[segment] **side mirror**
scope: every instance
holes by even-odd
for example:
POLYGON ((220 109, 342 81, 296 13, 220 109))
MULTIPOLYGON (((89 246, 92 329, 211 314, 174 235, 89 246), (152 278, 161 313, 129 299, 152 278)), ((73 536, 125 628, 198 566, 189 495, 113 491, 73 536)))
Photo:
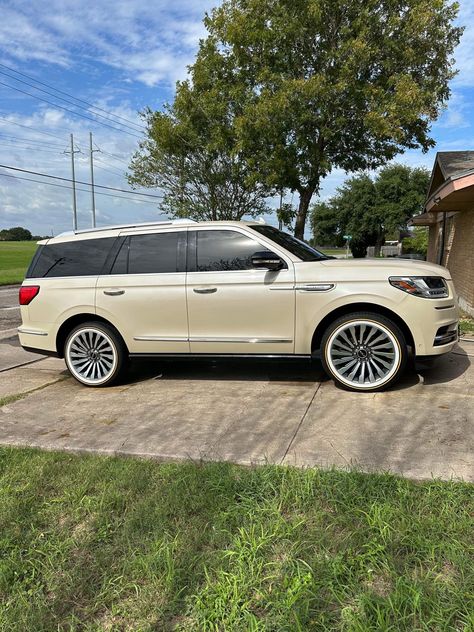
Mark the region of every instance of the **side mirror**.
POLYGON ((279 270, 284 267, 284 263, 282 259, 276 254, 271 251, 259 251, 252 254, 251 260, 253 267, 258 269, 279 270))

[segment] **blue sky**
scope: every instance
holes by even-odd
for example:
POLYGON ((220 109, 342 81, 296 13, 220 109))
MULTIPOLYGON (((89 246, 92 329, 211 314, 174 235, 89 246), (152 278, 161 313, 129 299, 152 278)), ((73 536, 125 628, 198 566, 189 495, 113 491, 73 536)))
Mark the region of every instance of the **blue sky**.
MULTIPOLYGON (((95 183, 129 189, 124 174, 138 140, 129 129, 114 130, 84 119, 18 91, 23 90, 66 107, 70 106, 2 74, 12 74, 5 65, 139 125, 138 112, 146 106, 159 110, 165 101, 172 100, 175 81, 186 77, 186 66, 192 62, 200 37, 206 35, 201 18, 216 3, 209 0, 113 0, 73 2, 69 0, 16 0, 12 2, 0 0, 0 75, 0 163, 70 178, 70 157, 62 152, 68 148, 70 132, 74 133, 76 148, 76 178, 89 182, 88 147, 89 130, 94 133, 96 168, 95 183)), ((437 147, 427 154, 410 150, 396 160, 413 166, 424 165, 431 169, 436 151, 474 149, 474 124, 471 116, 474 99, 474 4, 471 0, 461 0, 459 23, 467 27, 455 56, 459 73, 452 83, 452 96, 447 109, 432 128, 437 147)), ((0 176, 0 229, 21 224, 37 234, 48 234, 70 229, 72 224, 71 190, 0 176)), ((96 199, 98 225, 125 221, 149 221, 160 216, 156 204, 98 195, 96 199)), ((90 193, 81 191, 77 195, 79 228, 90 226, 90 193)), ((321 198, 329 197, 347 176, 337 169, 323 183, 321 198)), ((86 116, 92 115, 84 109, 79 111, 86 116)), ((16 75, 19 79, 31 83, 29 79, 16 75)), ((0 168, 0 174, 13 173, 0 168)))

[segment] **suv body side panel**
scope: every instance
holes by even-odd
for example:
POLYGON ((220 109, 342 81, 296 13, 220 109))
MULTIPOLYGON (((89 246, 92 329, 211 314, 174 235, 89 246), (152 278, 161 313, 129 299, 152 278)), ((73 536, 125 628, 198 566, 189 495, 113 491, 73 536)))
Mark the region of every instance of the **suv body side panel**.
POLYGON ((186 305, 185 282, 186 274, 182 273, 146 274, 128 274, 99 277, 97 285, 96 313, 113 324, 121 334, 130 353, 189 353, 188 328, 186 305))
MULTIPOLYGON (((187 277, 187 300, 188 306, 190 349, 191 353, 214 354, 294 354, 295 314, 294 266, 290 258, 273 243, 268 244, 256 234, 244 228, 230 226, 229 230, 241 233, 256 242, 256 250, 269 249, 281 256, 287 265, 286 269, 275 271, 253 269, 243 270, 195 271, 191 261, 187 277)), ((212 231, 212 228, 193 227, 193 231, 212 231)), ((191 246, 189 258, 195 254, 191 246)))
POLYGON ((321 283, 325 283, 335 286, 326 292, 296 290, 296 338, 295 353, 311 353, 312 336, 319 323, 329 314, 342 307, 349 308, 357 303, 372 304, 374 308, 383 307, 396 314, 407 326, 413 337, 415 345, 414 351, 416 355, 437 355, 450 351, 456 342, 441 346, 434 346, 434 340, 439 327, 456 324, 459 316, 456 297, 453 284, 448 279, 449 297, 440 299, 427 299, 409 295, 391 286, 386 279, 368 278, 370 270, 345 269, 342 277, 342 267, 335 271, 326 266, 316 264, 296 264, 296 288, 321 283))
POLYGON ((41 287, 39 293, 28 306, 21 306, 22 325, 18 329, 21 346, 52 352, 56 351, 56 338, 59 328, 68 318, 80 314, 95 314, 95 286, 98 278, 94 276, 85 276, 83 277, 72 277, 30 278, 26 279, 23 285, 37 285, 41 287))

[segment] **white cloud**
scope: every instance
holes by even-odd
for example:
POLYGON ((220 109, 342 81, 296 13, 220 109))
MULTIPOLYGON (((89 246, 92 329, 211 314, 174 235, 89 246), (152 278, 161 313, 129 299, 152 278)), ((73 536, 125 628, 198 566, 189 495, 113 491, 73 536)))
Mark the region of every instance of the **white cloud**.
POLYGON ((14 6, 3 7, 0 23, 0 45, 4 58, 12 58, 19 61, 38 60, 54 64, 71 66, 78 63, 78 57, 88 57, 123 71, 125 80, 138 80, 152 87, 161 83, 172 86, 176 79, 185 77, 187 64, 191 62, 199 39, 205 33, 202 21, 204 14, 214 4, 209 0, 181 0, 177 3, 170 0, 161 0, 157 2, 120 0, 103 0, 76 2, 69 0, 50 0, 47 5, 27 0, 18 0, 14 6))

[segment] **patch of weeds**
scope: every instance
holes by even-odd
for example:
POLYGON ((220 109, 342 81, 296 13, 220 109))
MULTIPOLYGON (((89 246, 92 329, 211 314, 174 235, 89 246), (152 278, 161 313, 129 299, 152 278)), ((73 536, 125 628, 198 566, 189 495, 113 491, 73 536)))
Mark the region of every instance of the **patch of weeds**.
POLYGON ((44 389, 48 387, 61 382, 69 378, 68 376, 64 376, 55 380, 21 393, 13 394, 4 397, 0 397, 0 408, 8 405, 25 398, 29 395, 33 393, 44 389))
POLYGON ((474 629, 474 486, 458 482, 412 482, 395 476, 268 466, 250 469, 222 463, 159 464, 151 461, 75 455, 27 449, 0 448, 0 629, 9 631, 98 630, 261 631, 411 632, 420 631, 447 632, 474 629))

